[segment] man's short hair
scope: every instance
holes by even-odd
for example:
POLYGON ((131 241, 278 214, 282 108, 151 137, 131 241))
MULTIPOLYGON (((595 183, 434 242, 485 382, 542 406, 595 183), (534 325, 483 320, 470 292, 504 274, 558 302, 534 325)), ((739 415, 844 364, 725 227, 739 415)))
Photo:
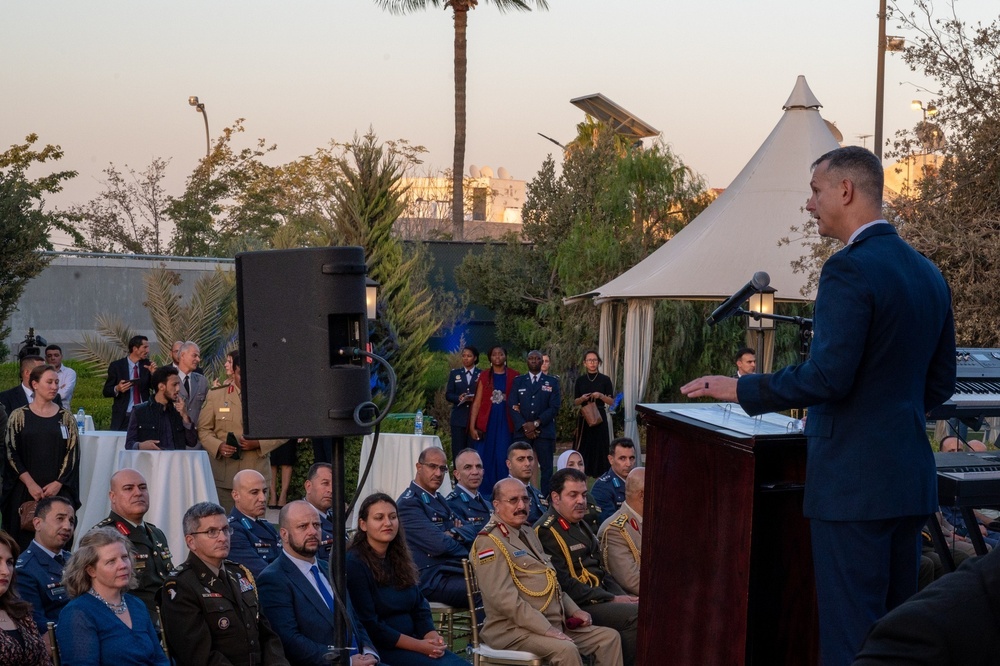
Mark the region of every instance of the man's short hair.
MULTIPOLYGON (((59 503, 64 504, 72 508, 72 504, 70 500, 64 497, 56 495, 43 498, 44 499, 38 501, 36 505, 34 517, 42 519, 49 513, 53 505, 59 503)), ((75 517, 73 522, 75 523, 75 517)))
POLYGON ((200 502, 190 507, 185 513, 183 517, 183 528, 185 536, 191 534, 197 530, 202 519, 216 515, 226 515, 225 509, 221 506, 215 503, 214 502, 200 502))
POLYGON ((744 346, 738 349, 733 360, 737 362, 745 355, 749 354, 756 357, 756 351, 752 348, 744 346))
POLYGON ((129 339, 128 346, 128 350, 130 354, 134 348, 135 349, 141 347, 143 343, 148 341, 148 337, 140 335, 136 335, 129 339))
POLYGON ((427 457, 430 452, 435 451, 440 452, 440 454, 446 458, 444 450, 439 447, 433 446, 425 449, 420 452, 417 463, 424 464, 426 462, 427 457))
POLYGON ((58 351, 62 354, 62 349, 59 345, 55 344, 50 344, 45 347, 44 351, 46 352, 53 351, 58 351))
POLYGON ((166 365, 162 366, 158 366, 151 376, 151 386, 156 393, 160 384, 166 384, 170 376, 179 376, 179 372, 177 368, 171 365, 166 365))
POLYGON ((622 437, 612 440, 609 446, 609 454, 614 456, 615 449, 619 447, 630 449, 635 449, 634 441, 627 437, 622 437))
POLYGON ((467 447, 460 450, 456 453, 454 457, 455 463, 455 467, 457 470, 457 462, 460 457, 464 455, 469 453, 473 453, 479 455, 479 453, 475 448, 467 447))
POLYGON ((514 455, 515 451, 525 451, 523 450, 533 451, 532 446, 528 442, 524 441, 515 441, 508 447, 507 454, 507 460, 512 460, 514 455))
POLYGON ((324 468, 330 470, 332 474, 332 466, 330 463, 322 462, 317 462, 310 466, 307 472, 307 481, 313 481, 316 477, 320 469, 324 468))
POLYGON ((192 348, 196 348, 200 350, 198 344, 192 341, 183 342, 179 350, 179 354, 183 353, 187 350, 192 348))
POLYGON ((812 165, 812 170, 826 162, 828 171, 847 178, 852 181, 855 187, 873 202, 880 204, 883 200, 884 172, 880 160, 868 149, 858 146, 845 146, 828 152, 817 159, 812 165))
POLYGON ((27 355, 20 359, 19 370, 22 374, 29 366, 33 366, 39 363, 45 364, 45 360, 42 356, 36 355, 27 355))
POLYGON ((586 483, 587 479, 586 475, 577 468, 566 467, 555 472, 550 479, 550 491, 560 496, 565 486, 568 481, 576 481, 586 483))

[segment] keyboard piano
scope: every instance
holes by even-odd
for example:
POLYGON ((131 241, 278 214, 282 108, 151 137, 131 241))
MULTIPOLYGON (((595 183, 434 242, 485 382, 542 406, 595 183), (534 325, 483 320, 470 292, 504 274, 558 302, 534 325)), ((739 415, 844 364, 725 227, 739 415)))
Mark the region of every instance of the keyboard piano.
POLYGON ((961 419, 994 416, 1000 416, 1000 349, 985 349, 961 348, 956 350, 957 365, 955 393, 949 400, 929 413, 929 418, 933 420, 956 417, 961 419))

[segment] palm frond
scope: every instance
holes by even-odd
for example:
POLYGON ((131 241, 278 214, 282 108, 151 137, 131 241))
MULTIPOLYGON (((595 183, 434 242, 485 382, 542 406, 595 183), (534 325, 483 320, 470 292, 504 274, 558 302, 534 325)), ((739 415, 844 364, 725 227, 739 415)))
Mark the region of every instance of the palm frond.
POLYGON ((176 273, 168 270, 164 267, 156 267, 147 272, 144 278, 146 300, 144 304, 149 312, 157 338, 161 344, 170 344, 175 340, 186 340, 184 325, 184 320, 181 314, 180 298, 174 291, 174 286, 179 283, 180 279, 176 273))

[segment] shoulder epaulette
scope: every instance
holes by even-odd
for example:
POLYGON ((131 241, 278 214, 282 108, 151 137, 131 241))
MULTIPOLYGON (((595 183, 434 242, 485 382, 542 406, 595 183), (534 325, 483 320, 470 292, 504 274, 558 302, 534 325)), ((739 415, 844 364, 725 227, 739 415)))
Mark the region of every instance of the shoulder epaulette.
POLYGON ((551 527, 552 523, 556 520, 556 514, 550 514, 545 517, 545 519, 542 524, 543 527, 551 527))
POLYGON ((15 562, 15 568, 19 568, 25 565, 32 559, 34 555, 34 551, 29 548, 25 550, 15 562))
POLYGON ((629 518, 624 512, 616 518, 616 519, 612 521, 611 525, 624 531, 625 526, 628 522, 629 518))
POLYGON ((224 384, 222 385, 209 388, 209 392, 216 391, 222 389, 226 389, 230 386, 228 384, 224 384))

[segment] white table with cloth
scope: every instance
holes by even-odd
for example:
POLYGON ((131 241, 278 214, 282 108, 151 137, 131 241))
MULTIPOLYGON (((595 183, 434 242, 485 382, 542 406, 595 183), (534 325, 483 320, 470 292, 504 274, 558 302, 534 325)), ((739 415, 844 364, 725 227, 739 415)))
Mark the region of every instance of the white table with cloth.
MULTIPOLYGON (((440 439, 437 435, 415 435, 392 433, 380 433, 378 445, 370 474, 359 494, 359 499, 347 522, 347 529, 355 529, 357 525, 357 510, 364 498, 375 492, 384 492, 396 500, 415 478, 416 465, 421 451, 433 446, 442 447, 440 439)), ((362 444, 358 477, 360 479, 372 447, 373 435, 366 435, 362 444)), ((451 474, 446 474, 439 492, 446 497, 452 490, 451 474)))
POLYGON ((80 453, 79 470, 81 508, 77 516, 76 542, 87 531, 107 516, 110 510, 110 501, 108 495, 111 477, 116 468, 118 453, 124 450, 126 435, 124 431, 88 431, 79 438, 80 453))
POLYGON ((218 503, 218 496, 207 452, 203 450, 193 451, 158 451, 124 450, 118 454, 117 469, 131 468, 136 470, 147 480, 151 505, 144 519, 160 528, 167 537, 174 565, 180 565, 187 557, 188 553, 183 530, 183 516, 186 510, 196 503, 206 501, 218 503))

